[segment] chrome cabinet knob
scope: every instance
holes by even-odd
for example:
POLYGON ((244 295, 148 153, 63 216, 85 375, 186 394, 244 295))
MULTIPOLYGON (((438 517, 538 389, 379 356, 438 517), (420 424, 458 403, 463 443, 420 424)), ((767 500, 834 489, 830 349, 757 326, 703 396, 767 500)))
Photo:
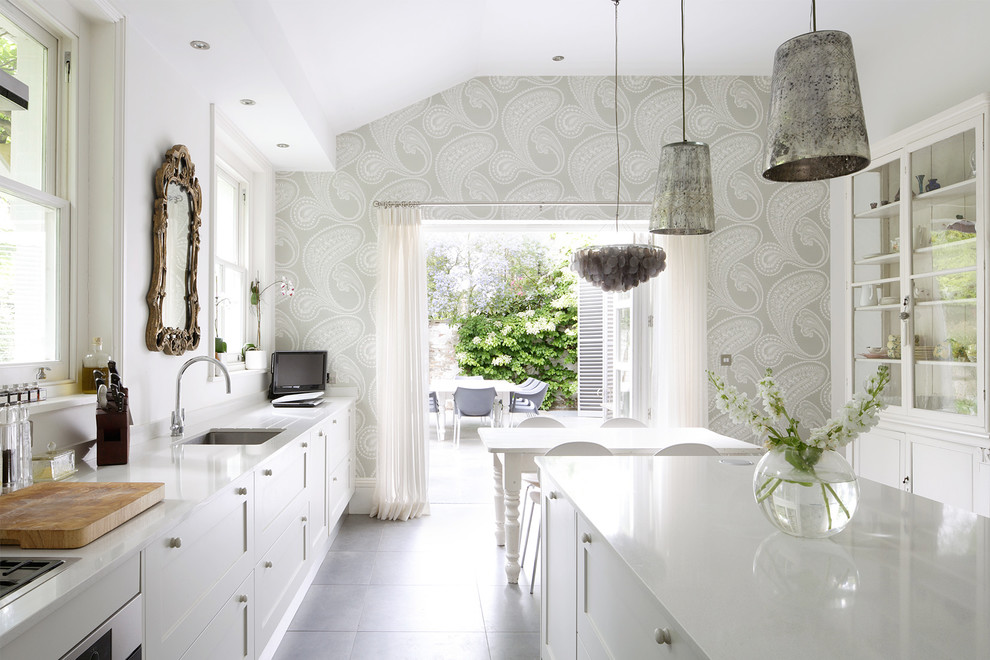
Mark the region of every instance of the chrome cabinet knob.
POLYGON ((173 548, 180 548, 182 544, 181 537, 174 537, 169 540, 168 547, 173 548))
POLYGON ((324 430, 322 429, 318 432, 318 436, 323 437, 325 434, 324 430))
POLYGON ((248 596, 245 594, 243 594, 238 597, 238 601, 242 603, 244 603, 248 602, 248 596))
POLYGON ((581 539, 582 543, 589 544, 591 543, 592 539, 589 533, 583 533, 581 539))
POLYGON ((235 490, 236 494, 241 495, 246 495, 248 491, 246 487, 240 487, 235 490))
POLYGON ((661 645, 666 644, 671 644, 671 638, 669 629, 665 628, 657 628, 655 631, 655 639, 657 643, 661 645))
POLYGON ((264 563, 264 567, 267 568, 271 568, 273 567, 273 563, 270 561, 265 561, 264 563))
POLYGON ((332 422, 334 424, 338 424, 337 419, 333 419, 332 422))
POLYGON ((337 482, 338 480, 338 479, 335 475, 332 479, 332 482, 337 482))
POLYGON ((558 499, 557 498, 557 493, 553 491, 551 491, 550 493, 549 491, 548 498, 552 500, 558 499))
POLYGON ((302 448, 306 448, 308 447, 308 443, 306 442, 302 442, 301 445, 302 448))
POLYGON ((265 476, 272 476, 273 473, 271 469, 265 469, 262 474, 265 476))
POLYGON ((306 516, 302 516, 301 519, 302 522, 306 522, 308 521, 308 517, 306 516))

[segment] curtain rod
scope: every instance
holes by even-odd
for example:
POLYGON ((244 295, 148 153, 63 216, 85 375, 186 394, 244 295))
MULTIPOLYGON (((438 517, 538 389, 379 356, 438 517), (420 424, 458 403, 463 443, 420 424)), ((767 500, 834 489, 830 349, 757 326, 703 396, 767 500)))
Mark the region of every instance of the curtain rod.
MULTIPOLYGON (((605 206, 612 207, 616 206, 616 201, 600 202, 578 201, 570 202, 444 202, 381 201, 375 200, 372 206, 385 208, 396 207, 418 207, 422 208, 441 207, 556 207, 583 206, 605 206)), ((638 201, 631 202, 620 202, 619 206, 652 206, 652 202, 638 201)))

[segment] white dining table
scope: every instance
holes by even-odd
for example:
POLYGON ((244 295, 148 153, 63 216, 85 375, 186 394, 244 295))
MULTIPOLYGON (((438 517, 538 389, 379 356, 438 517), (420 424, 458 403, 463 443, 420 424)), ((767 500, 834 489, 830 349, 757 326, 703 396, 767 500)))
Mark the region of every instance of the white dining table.
POLYGON ((689 442, 709 445, 725 456, 759 456, 765 451, 762 447, 713 432, 709 429, 694 427, 672 428, 481 428, 478 433, 487 450, 493 457, 494 500, 495 512, 495 535, 497 544, 506 548, 506 576, 509 584, 516 584, 520 573, 519 552, 521 474, 525 471, 536 472, 534 458, 565 442, 579 441, 594 442, 607 448, 615 455, 653 455, 659 450, 674 444, 689 442))
POLYGON ((429 389, 437 393, 440 409, 443 414, 443 421, 440 431, 440 437, 444 438, 446 425, 446 403, 458 387, 484 389, 490 387, 494 387, 499 398, 502 402, 502 407, 497 410, 495 424, 501 426, 509 418, 501 413, 508 407, 510 393, 515 391, 518 386, 509 381, 496 379, 472 379, 464 378, 458 379, 448 378, 446 379, 438 379, 430 382, 429 389))

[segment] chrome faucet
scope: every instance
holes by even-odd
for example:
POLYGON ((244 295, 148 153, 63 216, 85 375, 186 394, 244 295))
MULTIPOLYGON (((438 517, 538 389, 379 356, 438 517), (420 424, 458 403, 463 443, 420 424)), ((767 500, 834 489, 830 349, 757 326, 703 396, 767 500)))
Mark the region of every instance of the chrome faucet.
POLYGON ((184 431, 184 410, 181 406, 181 377, 188 367, 195 362, 206 361, 213 363, 219 367, 225 377, 227 394, 231 393, 231 385, 229 373, 224 364, 214 358, 207 356, 197 356, 188 360, 183 364, 178 373, 176 379, 176 402, 175 409, 171 415, 171 435, 173 438, 182 436, 184 431))

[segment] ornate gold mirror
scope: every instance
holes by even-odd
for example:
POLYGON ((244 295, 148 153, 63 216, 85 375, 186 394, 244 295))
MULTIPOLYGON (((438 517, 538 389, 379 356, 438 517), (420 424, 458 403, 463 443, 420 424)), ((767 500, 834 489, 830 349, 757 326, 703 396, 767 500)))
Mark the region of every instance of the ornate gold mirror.
POLYGON ((197 265, 200 240, 202 194, 188 150, 184 145, 175 145, 166 153, 162 164, 155 175, 155 199, 153 211, 153 262, 150 287, 147 297, 150 312, 145 339, 149 350, 163 352, 170 355, 182 355, 185 351, 197 348, 200 338, 198 319, 197 265))

